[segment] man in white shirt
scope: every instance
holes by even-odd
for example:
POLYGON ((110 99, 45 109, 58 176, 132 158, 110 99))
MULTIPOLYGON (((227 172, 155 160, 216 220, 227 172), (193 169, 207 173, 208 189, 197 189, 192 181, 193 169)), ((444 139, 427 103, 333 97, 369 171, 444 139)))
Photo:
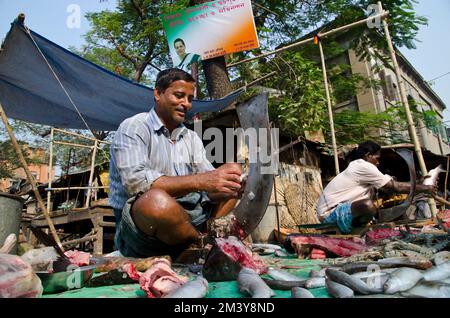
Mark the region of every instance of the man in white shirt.
MULTIPOLYGON (((396 181, 390 176, 382 173, 378 170, 381 146, 369 140, 358 145, 358 148, 354 150, 354 156, 356 159, 352 161, 346 169, 338 175, 326 186, 319 199, 317 210, 319 220, 323 223, 336 223, 342 233, 350 233, 352 229, 352 224, 365 224, 374 217, 377 211, 373 201, 376 190, 381 189, 386 192, 409 193, 410 189, 410 184, 396 181)), ((415 193, 435 193, 435 187, 421 184, 417 184, 415 193)))

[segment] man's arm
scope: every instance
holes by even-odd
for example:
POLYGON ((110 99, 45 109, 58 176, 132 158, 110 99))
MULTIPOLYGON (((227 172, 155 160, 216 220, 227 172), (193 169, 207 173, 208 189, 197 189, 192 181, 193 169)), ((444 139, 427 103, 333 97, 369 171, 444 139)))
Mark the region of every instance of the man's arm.
POLYGON ((203 191, 208 192, 208 194, 213 201, 220 197, 226 197, 230 198, 234 197, 238 197, 238 193, 241 188, 240 178, 241 170, 233 164, 225 164, 219 168, 211 171, 192 175, 170 177, 172 176, 162 176, 153 182, 152 187, 161 189, 173 196, 179 196, 187 194, 194 191, 203 191))
MULTIPOLYGON (((386 185, 381 188, 381 190, 388 192, 407 193, 409 193, 411 189, 411 185, 410 183, 402 182, 398 182, 394 180, 390 180, 386 185)), ((436 189, 434 185, 430 185, 416 184, 415 193, 415 194, 422 193, 434 194, 436 191, 436 189)))

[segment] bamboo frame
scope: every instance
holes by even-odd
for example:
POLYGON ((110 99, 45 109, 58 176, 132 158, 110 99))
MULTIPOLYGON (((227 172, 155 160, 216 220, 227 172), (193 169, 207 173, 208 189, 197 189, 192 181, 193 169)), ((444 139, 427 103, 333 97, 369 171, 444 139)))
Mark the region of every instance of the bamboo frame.
POLYGON ((337 176, 340 173, 338 156, 336 140, 335 134, 333 114, 332 105, 330 94, 328 81, 326 67, 325 59, 322 46, 320 36, 318 43, 321 61, 325 90, 326 94, 328 111, 330 128, 332 140, 333 153, 335 168, 335 172, 337 176))
MULTIPOLYGON (((395 51, 390 34, 387 21, 384 19, 382 19, 383 27, 384 29, 389 51, 394 68, 396 76, 398 87, 400 93, 401 101, 404 107, 408 124, 408 129, 410 138, 414 145, 415 152, 418 160, 421 172, 423 176, 427 175, 428 173, 421 149, 413 119, 411 112, 406 94, 404 83, 400 70, 395 51)), ((431 197, 428 201, 434 218, 436 217, 437 211, 436 205, 433 199, 431 197)), ((378 4, 379 12, 383 12, 383 7, 381 2, 379 0, 378 4)))
POLYGON ((55 131, 69 135, 71 135, 82 138, 87 139, 93 141, 97 140, 98 142, 107 144, 111 144, 110 142, 99 140, 95 138, 89 137, 83 135, 68 131, 56 128, 53 128, 55 131))
POLYGON ((92 149, 94 147, 92 146, 85 145, 79 144, 66 142, 58 141, 53 141, 54 144, 58 144, 71 146, 84 148, 88 148, 92 149))
POLYGON ((43 201, 43 200, 37 188, 36 181, 29 170, 28 165, 25 159, 14 134, 13 130, 8 121, 8 119, 1 103, 0 104, 0 115, 13 145, 20 162, 26 174, 27 178, 31 185, 39 206, 42 210, 50 230, 52 236, 59 247, 64 251, 62 247, 61 242, 56 232, 56 230, 49 214, 49 212, 43 201))
MULTIPOLYGON (((248 62, 265 57, 276 54, 283 51, 312 42, 315 39, 312 37, 283 47, 273 51, 269 52, 250 58, 249 58, 227 65, 227 68, 239 65, 248 62)), ((329 32, 319 33, 318 35, 321 39, 339 32, 344 31, 356 26, 364 24, 371 20, 379 18, 384 20, 389 14, 389 11, 380 11, 381 13, 359 21, 328 31, 329 32)))
POLYGON ((86 200, 85 207, 87 208, 89 207, 91 192, 92 194, 92 184, 95 167, 95 161, 97 150, 98 144, 98 140, 96 139, 94 143, 94 146, 92 151, 91 164, 91 168, 88 185, 89 187, 86 200))
POLYGON ((101 189, 110 188, 107 186, 93 186, 91 187, 87 186, 85 187, 70 187, 52 188, 46 188, 45 190, 49 191, 53 191, 70 190, 79 190, 96 189, 101 189))

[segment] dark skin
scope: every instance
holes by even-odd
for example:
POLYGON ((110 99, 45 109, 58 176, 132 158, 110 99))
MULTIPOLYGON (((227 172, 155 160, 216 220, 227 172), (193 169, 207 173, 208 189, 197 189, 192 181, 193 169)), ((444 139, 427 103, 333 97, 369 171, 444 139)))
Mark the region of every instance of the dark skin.
MULTIPOLYGON (((181 205, 173 197, 182 196, 195 191, 205 191, 218 207, 212 217, 219 217, 227 214, 236 204, 242 190, 240 178, 242 171, 241 165, 236 163, 226 163, 217 169, 209 172, 183 176, 163 176, 154 181, 150 190, 140 196, 132 206, 131 214, 136 225, 142 232, 155 237, 169 245, 187 244, 200 238, 201 234, 191 225, 189 216, 181 205)), ((175 128, 185 120, 185 115, 192 107, 192 102, 194 95, 195 83, 180 80, 174 82, 164 91, 154 89, 154 96, 156 103, 155 111, 167 129, 172 133, 175 128)))
MULTIPOLYGON (((377 209, 374 203, 371 199, 364 199, 362 200, 354 201, 351 206, 352 213, 354 222, 360 224, 365 224, 373 218, 377 214, 377 209)), ((411 187, 411 183, 399 182, 394 180, 390 180, 384 187, 380 188, 383 191, 390 193, 401 193, 405 194, 410 192, 411 187)), ((434 185, 430 185, 416 184, 415 194, 421 193, 436 194, 436 188, 434 185)), ((378 167, 380 163, 380 151, 376 152, 378 153, 372 154, 368 153, 362 158, 366 161, 373 164, 378 167)))

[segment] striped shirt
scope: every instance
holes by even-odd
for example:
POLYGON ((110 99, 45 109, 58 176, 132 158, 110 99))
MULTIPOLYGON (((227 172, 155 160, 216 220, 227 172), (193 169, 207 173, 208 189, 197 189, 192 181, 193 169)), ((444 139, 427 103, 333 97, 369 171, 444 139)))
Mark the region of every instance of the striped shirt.
MULTIPOLYGON (((110 151, 110 165, 109 182, 110 190, 109 203, 114 210, 122 210, 127 200, 138 193, 148 191, 155 180, 162 176, 178 176, 189 175, 213 170, 214 168, 207 158, 203 144, 197 133, 180 124, 172 133, 172 139, 170 132, 164 125, 153 108, 149 113, 140 113, 123 121, 116 132, 110 151)), ((206 193, 204 193, 205 199, 207 199, 206 193)))

